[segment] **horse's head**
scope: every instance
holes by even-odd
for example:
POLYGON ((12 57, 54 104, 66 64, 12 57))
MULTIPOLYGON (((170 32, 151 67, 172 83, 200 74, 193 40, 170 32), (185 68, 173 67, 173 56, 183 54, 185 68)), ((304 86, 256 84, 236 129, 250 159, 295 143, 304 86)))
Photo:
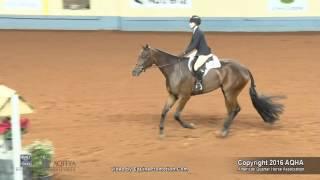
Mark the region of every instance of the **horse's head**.
POLYGON ((152 50, 148 45, 142 47, 142 50, 138 58, 137 63, 135 67, 132 72, 132 75, 135 76, 139 76, 142 71, 144 71, 153 65, 152 50))

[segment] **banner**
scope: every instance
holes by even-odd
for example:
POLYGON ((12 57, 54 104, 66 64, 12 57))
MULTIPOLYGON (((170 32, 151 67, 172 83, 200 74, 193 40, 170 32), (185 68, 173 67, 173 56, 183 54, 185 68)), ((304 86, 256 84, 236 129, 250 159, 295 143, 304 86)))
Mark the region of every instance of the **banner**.
POLYGON ((4 0, 3 5, 4 8, 7 9, 13 9, 18 10, 16 9, 31 10, 42 10, 43 6, 43 0, 4 0))
POLYGON ((307 10, 307 0, 269 0, 269 7, 270 11, 303 11, 307 10))
POLYGON ((75 10, 89 10, 90 8, 90 0, 63 0, 63 7, 64 9, 75 10))
POLYGON ((191 8, 192 6, 192 0, 131 0, 131 3, 132 7, 139 8, 143 7, 152 8, 191 8))

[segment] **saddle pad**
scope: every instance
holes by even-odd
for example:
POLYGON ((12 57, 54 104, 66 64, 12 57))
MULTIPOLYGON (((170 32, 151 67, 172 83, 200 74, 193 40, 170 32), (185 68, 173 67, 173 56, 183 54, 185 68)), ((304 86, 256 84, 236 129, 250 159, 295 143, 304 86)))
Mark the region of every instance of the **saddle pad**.
MULTIPOLYGON (((205 67, 206 65, 205 71, 203 76, 205 76, 211 69, 216 68, 220 68, 221 66, 220 60, 219 59, 216 55, 212 55, 213 60, 208 62, 206 62, 205 67)), ((192 70, 191 63, 194 57, 190 57, 188 63, 189 70, 192 72, 192 70)))

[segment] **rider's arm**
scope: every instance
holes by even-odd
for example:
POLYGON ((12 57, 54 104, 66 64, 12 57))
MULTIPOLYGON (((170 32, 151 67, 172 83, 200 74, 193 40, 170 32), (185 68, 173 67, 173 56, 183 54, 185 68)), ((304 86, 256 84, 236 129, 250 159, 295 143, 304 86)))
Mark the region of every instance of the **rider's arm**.
POLYGON ((187 48, 184 52, 184 54, 188 54, 189 53, 198 47, 200 42, 201 36, 200 32, 198 30, 194 35, 194 36, 193 40, 192 40, 187 48))

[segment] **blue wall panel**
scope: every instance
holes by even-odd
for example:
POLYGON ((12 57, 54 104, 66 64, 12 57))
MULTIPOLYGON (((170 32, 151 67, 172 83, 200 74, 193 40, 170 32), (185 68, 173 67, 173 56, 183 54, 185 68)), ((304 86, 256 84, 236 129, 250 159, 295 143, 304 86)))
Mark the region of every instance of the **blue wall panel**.
MULTIPOLYGON (((189 31, 188 26, 188 18, 176 17, 165 18, 165 17, 152 18, 134 17, 123 17, 111 16, 107 17, 101 16, 0 16, 0 29, 38 29, 61 30, 112 30, 135 31, 189 31)), ((288 18, 203 18, 203 22, 201 26, 205 31, 240 32, 274 32, 297 31, 320 31, 320 17, 292 17, 288 18)))

